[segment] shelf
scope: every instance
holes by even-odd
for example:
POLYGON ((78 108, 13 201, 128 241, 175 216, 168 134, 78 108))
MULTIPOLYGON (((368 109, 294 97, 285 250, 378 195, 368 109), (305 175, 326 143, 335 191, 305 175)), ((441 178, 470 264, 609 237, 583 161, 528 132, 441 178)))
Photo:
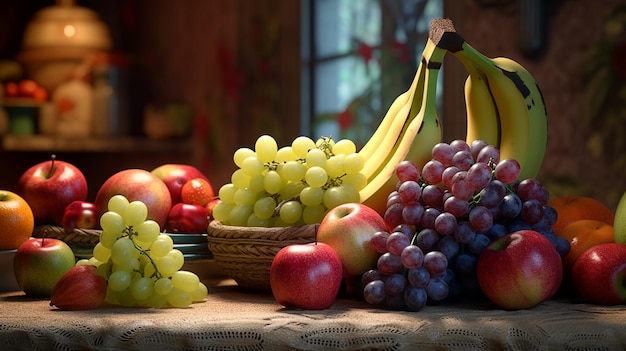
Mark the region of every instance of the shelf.
POLYGON ((5 135, 1 137, 1 150, 6 151, 33 152, 142 152, 187 152, 191 151, 193 147, 191 138, 186 139, 166 140, 155 140, 142 137, 100 137, 82 138, 60 137, 42 135, 26 136, 5 135))

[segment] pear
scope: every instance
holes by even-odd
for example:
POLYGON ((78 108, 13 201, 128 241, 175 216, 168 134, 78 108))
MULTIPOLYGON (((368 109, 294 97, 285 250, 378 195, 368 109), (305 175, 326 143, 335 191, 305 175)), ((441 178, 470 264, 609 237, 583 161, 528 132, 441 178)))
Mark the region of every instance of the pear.
POLYGON ((59 279, 52 292, 50 305, 55 306, 62 310, 82 310, 95 309, 102 305, 105 299, 107 287, 107 282, 103 277, 96 274, 96 267, 89 265, 76 265, 69 270, 59 279))
POLYGON ((626 244, 626 190, 620 200, 618 204, 615 212, 614 223, 613 228, 614 226, 614 238, 616 243, 626 244))

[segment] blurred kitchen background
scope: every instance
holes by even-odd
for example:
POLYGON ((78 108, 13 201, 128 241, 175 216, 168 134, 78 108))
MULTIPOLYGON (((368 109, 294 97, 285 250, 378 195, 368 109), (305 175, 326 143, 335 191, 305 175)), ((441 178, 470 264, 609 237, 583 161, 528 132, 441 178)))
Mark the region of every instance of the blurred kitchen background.
MULTIPOLYGON (((362 144, 374 129, 395 97, 410 86, 432 17, 449 17, 468 42, 489 56, 508 56, 520 62, 535 76, 543 92, 550 117, 548 150, 540 177, 555 196, 578 194, 594 196, 614 208, 626 185, 626 10, 622 1, 550 0, 289 0, 176 1, 156 0, 0 0, 0 80, 5 90, 0 95, 0 188, 14 190, 20 174, 32 165, 50 158, 51 153, 78 166, 88 177, 91 197, 107 177, 125 168, 152 169, 166 162, 195 164, 209 176, 217 189, 227 181, 235 168, 231 155, 240 146, 252 147, 259 134, 271 134, 284 146, 298 135, 348 137, 362 144)), ((445 141, 464 137, 465 119, 463 88, 466 72, 451 56, 444 63, 440 99, 445 141)))

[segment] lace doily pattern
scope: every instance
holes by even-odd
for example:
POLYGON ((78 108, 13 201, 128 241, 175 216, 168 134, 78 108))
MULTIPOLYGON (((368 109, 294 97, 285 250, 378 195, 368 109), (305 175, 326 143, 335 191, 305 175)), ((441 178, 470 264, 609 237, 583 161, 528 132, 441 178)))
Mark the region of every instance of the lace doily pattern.
POLYGON ((330 309, 319 311, 285 309, 276 303, 270 294, 254 293, 230 284, 207 282, 211 291, 205 302, 197 303, 186 309, 145 309, 108 306, 88 311, 61 311, 49 306, 49 301, 26 298, 20 291, 0 294, 0 349, 5 350, 248 350, 460 350, 626 350, 626 306, 602 307, 566 300, 551 300, 529 310, 517 311, 502 311, 485 302, 471 302, 463 304, 428 306, 421 312, 390 311, 377 309, 357 299, 338 299, 330 309))

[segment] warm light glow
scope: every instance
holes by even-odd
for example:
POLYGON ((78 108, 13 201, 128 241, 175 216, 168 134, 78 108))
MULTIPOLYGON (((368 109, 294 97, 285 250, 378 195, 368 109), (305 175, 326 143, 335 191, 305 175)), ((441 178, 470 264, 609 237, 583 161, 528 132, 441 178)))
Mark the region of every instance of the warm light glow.
POLYGON ((65 25, 63 29, 63 32, 66 37, 70 38, 74 36, 76 31, 74 26, 67 24, 69 25, 65 25))

